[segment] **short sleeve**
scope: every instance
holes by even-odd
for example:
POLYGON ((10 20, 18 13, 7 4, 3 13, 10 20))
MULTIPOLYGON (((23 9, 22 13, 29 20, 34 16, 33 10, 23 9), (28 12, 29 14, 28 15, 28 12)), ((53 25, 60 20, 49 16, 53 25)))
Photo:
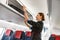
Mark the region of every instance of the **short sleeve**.
POLYGON ((37 23, 31 20, 28 20, 27 23, 30 23, 28 24, 33 25, 37 23))

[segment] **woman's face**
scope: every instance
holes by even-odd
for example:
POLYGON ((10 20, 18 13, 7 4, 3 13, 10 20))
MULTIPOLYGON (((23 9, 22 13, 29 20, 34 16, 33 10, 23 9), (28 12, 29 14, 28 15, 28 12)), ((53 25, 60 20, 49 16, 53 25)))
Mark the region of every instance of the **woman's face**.
POLYGON ((36 20, 41 20, 42 18, 42 16, 41 16, 38 14, 37 13, 36 20))

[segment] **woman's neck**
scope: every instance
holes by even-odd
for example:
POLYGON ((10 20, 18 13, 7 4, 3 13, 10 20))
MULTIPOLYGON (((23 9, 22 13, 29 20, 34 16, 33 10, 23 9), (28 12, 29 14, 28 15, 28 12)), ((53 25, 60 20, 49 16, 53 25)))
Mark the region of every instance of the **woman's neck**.
POLYGON ((42 19, 37 20, 40 21, 42 21, 42 19))

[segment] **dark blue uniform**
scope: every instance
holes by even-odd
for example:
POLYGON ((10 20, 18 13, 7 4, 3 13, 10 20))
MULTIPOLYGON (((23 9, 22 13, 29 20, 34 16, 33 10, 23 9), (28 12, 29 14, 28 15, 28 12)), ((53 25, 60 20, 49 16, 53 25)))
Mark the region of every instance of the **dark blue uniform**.
POLYGON ((43 27, 43 22, 41 21, 35 22, 31 20, 26 21, 31 25, 32 25, 32 40, 41 40, 41 34, 43 27))

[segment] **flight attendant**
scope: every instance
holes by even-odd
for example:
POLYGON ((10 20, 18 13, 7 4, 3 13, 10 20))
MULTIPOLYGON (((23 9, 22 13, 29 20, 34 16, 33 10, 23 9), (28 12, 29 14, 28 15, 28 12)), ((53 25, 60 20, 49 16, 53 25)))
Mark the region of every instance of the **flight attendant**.
POLYGON ((41 34, 43 27, 43 22, 45 19, 44 14, 45 13, 39 12, 36 17, 37 22, 33 21, 34 20, 29 20, 28 15, 26 11, 26 7, 24 6, 23 5, 24 15, 25 20, 24 21, 26 25, 30 28, 30 26, 28 24, 32 25, 32 33, 31 37, 32 35, 32 40, 41 40, 41 34))

